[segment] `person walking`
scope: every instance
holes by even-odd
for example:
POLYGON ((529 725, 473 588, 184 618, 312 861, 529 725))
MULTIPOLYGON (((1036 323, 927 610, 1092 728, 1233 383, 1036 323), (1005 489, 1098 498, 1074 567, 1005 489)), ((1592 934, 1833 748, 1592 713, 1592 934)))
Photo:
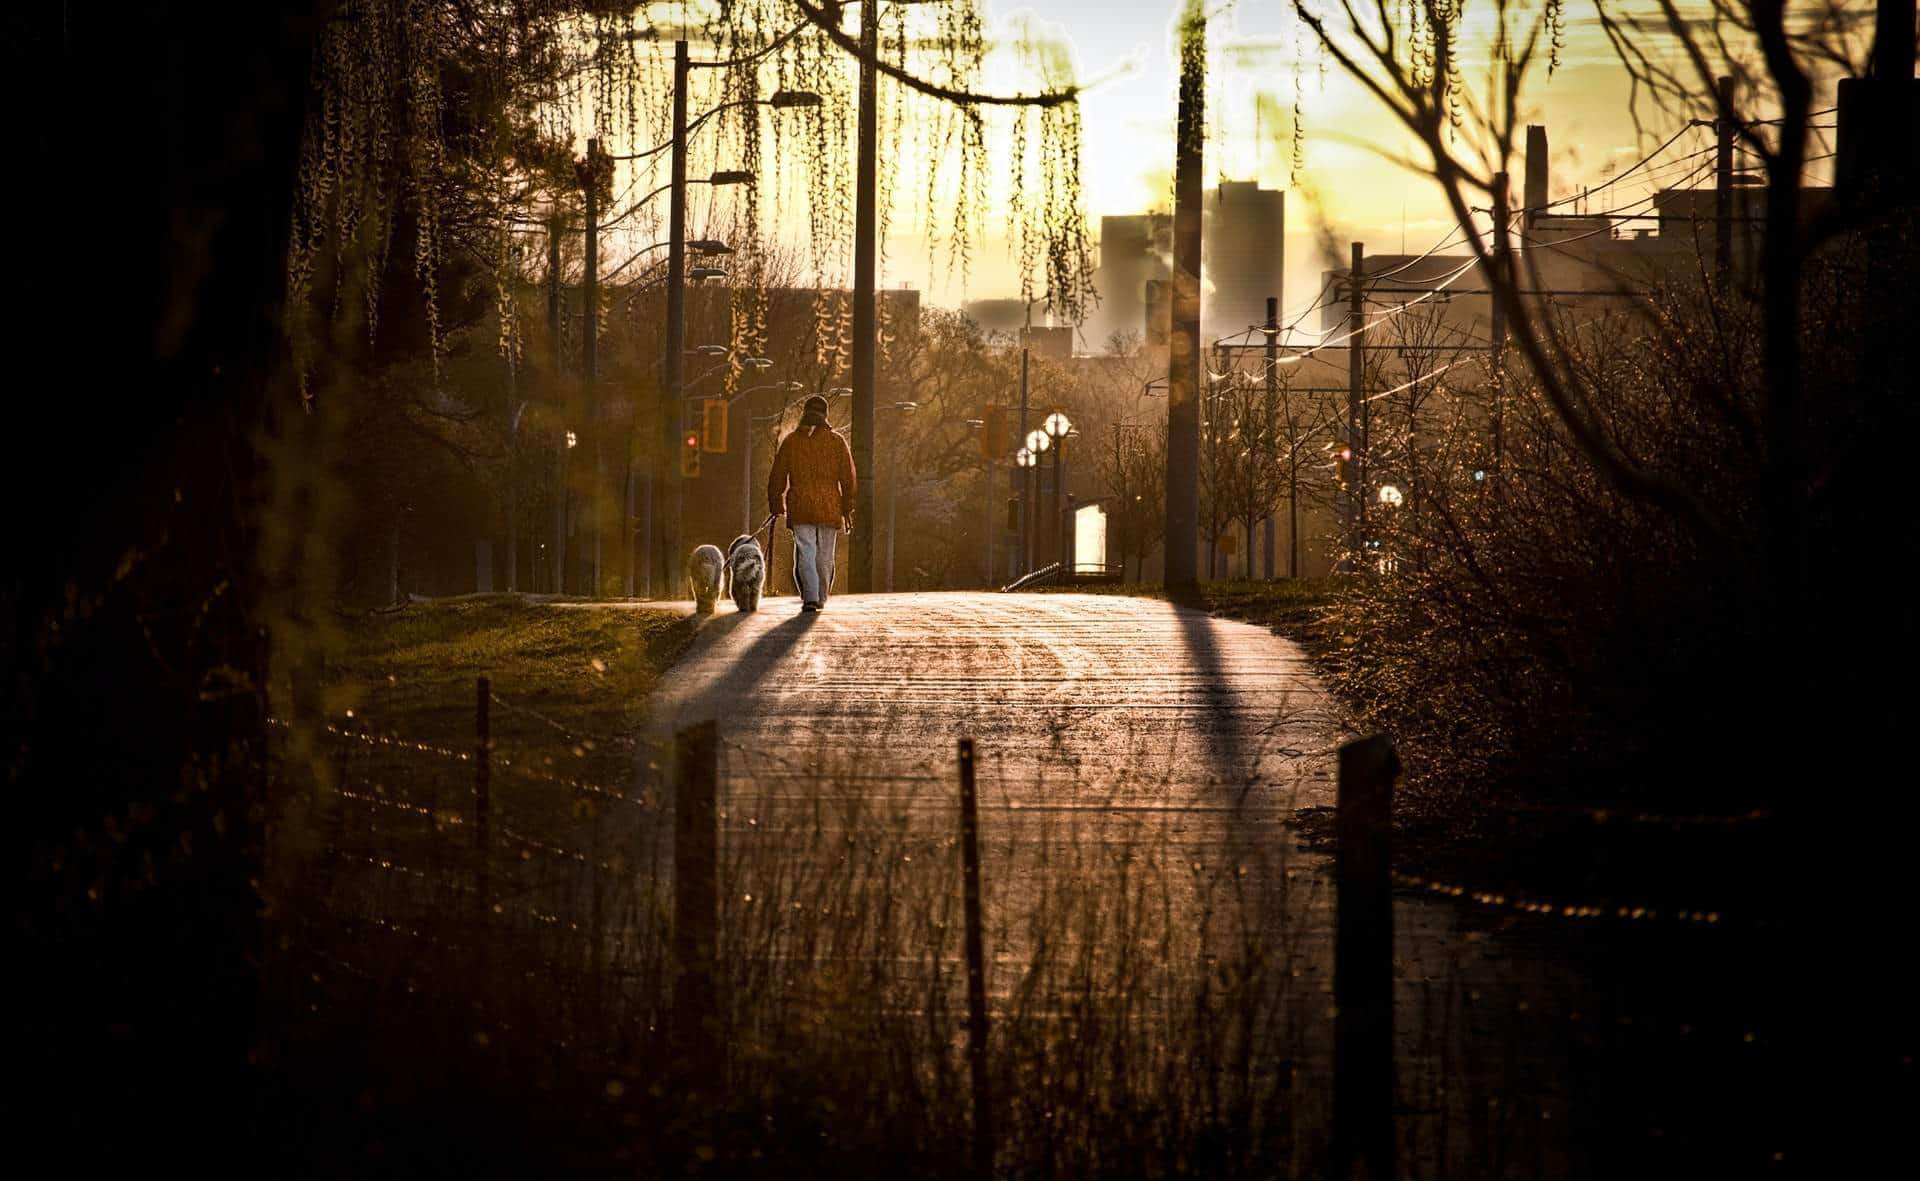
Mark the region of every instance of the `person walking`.
POLYGON ((827 423, 828 401, 817 394, 805 400, 800 425, 781 441, 774 457, 766 493, 771 513, 785 516, 794 541, 794 570, 804 611, 819 611, 825 603, 833 583, 838 537, 852 530, 857 478, 848 442, 827 423))

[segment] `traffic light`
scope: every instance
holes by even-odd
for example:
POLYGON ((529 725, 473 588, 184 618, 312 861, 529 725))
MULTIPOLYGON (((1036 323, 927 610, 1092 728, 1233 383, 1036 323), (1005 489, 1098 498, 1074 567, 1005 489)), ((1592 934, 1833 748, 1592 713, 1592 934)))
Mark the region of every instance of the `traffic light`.
POLYGON ((984 459, 992 461, 1005 454, 1010 444, 1006 408, 1000 405, 989 403, 984 408, 982 416, 983 426, 980 436, 981 453, 984 459))
POLYGON ((701 424, 699 436, 699 449, 711 453, 725 453, 728 448, 728 402, 722 399, 703 399, 701 406, 701 424))
POLYGON ((1337 482, 1344 487, 1350 482, 1350 470, 1353 453, 1351 446, 1343 446, 1337 451, 1336 476, 1337 482))
POLYGON ((681 475, 686 478, 697 478, 700 473, 700 433, 691 431, 684 437, 681 461, 681 475))

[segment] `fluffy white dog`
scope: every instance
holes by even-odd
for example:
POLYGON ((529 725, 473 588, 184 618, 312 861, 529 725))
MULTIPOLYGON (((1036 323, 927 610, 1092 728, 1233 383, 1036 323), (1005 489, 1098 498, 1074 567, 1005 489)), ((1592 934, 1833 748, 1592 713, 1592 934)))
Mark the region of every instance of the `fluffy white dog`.
POLYGON ((704 543, 693 550, 687 562, 687 575, 698 614, 708 614, 713 612, 721 590, 725 558, 717 546, 704 543))
POLYGON ((740 612, 751 612, 757 610, 764 583, 765 568, 764 553, 752 534, 742 534, 729 545, 726 560, 731 594, 740 612))

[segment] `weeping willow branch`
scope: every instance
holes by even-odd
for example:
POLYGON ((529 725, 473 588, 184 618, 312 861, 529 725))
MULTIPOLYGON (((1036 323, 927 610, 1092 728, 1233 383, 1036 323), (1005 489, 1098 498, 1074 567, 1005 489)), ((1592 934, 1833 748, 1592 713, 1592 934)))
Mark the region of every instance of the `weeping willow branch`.
POLYGON ((871 63, 879 73, 923 94, 957 104, 1028 107, 1050 107, 1077 102, 1081 88, 1075 86, 1029 95, 993 95, 945 86, 926 80, 876 55, 869 57, 856 39, 844 32, 826 11, 803 0, 793 0, 797 8, 840 49, 863 63, 871 63))

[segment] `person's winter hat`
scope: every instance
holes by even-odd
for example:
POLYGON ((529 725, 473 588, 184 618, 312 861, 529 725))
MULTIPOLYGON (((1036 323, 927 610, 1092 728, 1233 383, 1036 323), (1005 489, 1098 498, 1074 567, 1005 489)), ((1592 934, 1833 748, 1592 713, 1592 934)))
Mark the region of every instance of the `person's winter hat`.
POLYGON ((828 426, 827 414, 829 405, 826 397, 815 395, 806 399, 803 405, 802 426, 828 426))

